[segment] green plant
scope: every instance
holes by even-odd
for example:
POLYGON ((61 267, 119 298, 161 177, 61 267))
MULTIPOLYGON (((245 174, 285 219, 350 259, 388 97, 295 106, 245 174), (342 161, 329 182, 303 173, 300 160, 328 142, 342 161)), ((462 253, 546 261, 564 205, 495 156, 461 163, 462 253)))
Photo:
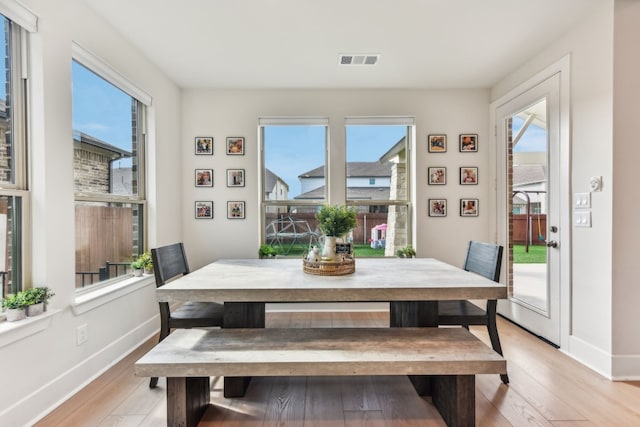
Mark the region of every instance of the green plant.
POLYGON ((413 249, 411 245, 410 245, 403 248, 398 249, 396 252, 397 256, 403 258, 412 258, 416 256, 416 252, 415 249, 413 249))
POLYGON ((15 294, 9 294, 4 298, 2 300, 2 307, 6 309, 20 309, 25 308, 28 304, 25 298, 25 292, 19 292, 15 294))
POLYGON ((138 258, 131 263, 131 268, 135 270, 140 270, 144 268, 144 261, 138 258))
POLYGON ((28 301, 29 301, 29 305, 48 302, 49 299, 55 295, 53 291, 47 287, 36 287, 25 290, 24 292, 28 301))
POLYGON ((152 270, 153 268, 153 260, 150 252, 145 252, 137 259, 143 262, 143 268, 147 270, 152 270))
POLYGON ((277 252, 275 248, 273 246, 264 244, 259 247, 259 249, 258 253, 260 258, 267 257, 275 256, 277 252))
POLYGON ((330 205, 323 205, 316 215, 318 226, 325 236, 329 236, 338 237, 343 235, 357 226, 357 215, 354 209, 339 205, 332 206, 330 205))

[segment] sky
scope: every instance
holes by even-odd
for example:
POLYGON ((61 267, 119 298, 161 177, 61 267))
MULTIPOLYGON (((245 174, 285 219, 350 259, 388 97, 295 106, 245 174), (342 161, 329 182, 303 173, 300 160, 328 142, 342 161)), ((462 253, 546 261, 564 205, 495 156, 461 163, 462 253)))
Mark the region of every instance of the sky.
MULTIPOLYGON (((266 126, 265 131, 265 166, 289 185, 289 199, 299 195, 301 190, 299 175, 321 166, 325 163, 325 126, 266 126)), ((350 126, 346 128, 347 151, 347 161, 376 161, 406 134, 406 126, 350 126)))
MULTIPOLYGON (((533 124, 531 124, 527 129, 522 137, 514 149, 514 152, 542 152, 546 151, 547 139, 547 131, 533 124)), ((524 120, 514 115, 512 125, 512 131, 514 136, 515 136, 524 123, 524 120)))

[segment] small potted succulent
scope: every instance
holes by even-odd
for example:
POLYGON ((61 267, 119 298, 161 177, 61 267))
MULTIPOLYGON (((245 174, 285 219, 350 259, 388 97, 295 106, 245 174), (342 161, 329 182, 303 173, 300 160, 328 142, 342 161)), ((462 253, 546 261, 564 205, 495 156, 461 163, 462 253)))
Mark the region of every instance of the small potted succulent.
POLYGON ((35 287, 26 290, 23 292, 25 301, 27 303, 26 310, 26 316, 31 317, 36 316, 43 313, 46 309, 46 305, 48 301, 51 297, 55 295, 48 287, 35 287))
POLYGON ((131 269, 132 267, 134 277, 139 277, 143 275, 144 267, 144 262, 140 259, 138 258, 131 263, 131 269))
POLYGON ((264 244, 259 247, 259 249, 258 254, 260 259, 269 259, 275 257, 277 253, 276 249, 272 246, 270 245, 264 244))
POLYGON ((154 274, 153 265, 153 259, 150 252, 145 252, 138 258, 143 264, 144 273, 147 274, 154 274))
POLYGON ((26 313, 25 309, 27 305, 25 298, 24 292, 18 292, 14 294, 9 294, 2 299, 2 306, 5 311, 6 319, 11 322, 23 319, 26 317, 26 313))
POLYGON ((398 249, 396 252, 397 256, 401 258, 413 258, 416 256, 416 252, 414 248, 410 245, 403 248, 398 249))

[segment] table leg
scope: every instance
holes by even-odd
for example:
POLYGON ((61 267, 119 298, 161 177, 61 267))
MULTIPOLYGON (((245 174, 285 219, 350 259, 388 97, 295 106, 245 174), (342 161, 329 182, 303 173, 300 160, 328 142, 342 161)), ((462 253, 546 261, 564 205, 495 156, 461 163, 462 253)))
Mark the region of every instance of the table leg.
MULTIPOLYGON (((235 302, 224 302, 224 309, 223 328, 265 328, 265 303, 235 302)), ((228 398, 244 396, 252 377, 224 377, 224 397, 228 398)))
MULTIPOLYGON (((437 301, 392 301, 390 304, 390 327, 438 327, 438 305, 437 301)), ((410 375, 409 378, 418 394, 422 396, 431 396, 432 392, 432 377, 421 375, 410 375)))
POLYGON ((433 377, 432 394, 432 401, 448 426, 453 427, 471 427, 475 426, 475 375, 443 375, 433 377))

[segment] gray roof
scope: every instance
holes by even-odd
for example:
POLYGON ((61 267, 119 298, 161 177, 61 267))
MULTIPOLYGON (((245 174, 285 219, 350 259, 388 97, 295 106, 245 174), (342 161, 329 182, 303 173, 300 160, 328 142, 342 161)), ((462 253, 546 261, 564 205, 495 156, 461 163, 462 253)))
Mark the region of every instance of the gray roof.
MULTIPOLYGON (((387 187, 347 187, 347 200, 389 200, 390 194, 390 189, 387 187)), ((298 195, 293 199, 318 200, 324 198, 325 190, 325 186, 321 186, 308 192, 298 195)))
POLYGON ((281 178, 268 169, 266 169, 265 172, 265 184, 264 186, 265 190, 271 191, 275 186, 278 180, 282 182, 287 188, 288 191, 289 189, 289 185, 281 178))
POLYGON ((546 169, 544 165, 538 164, 522 164, 518 165, 513 165, 513 186, 518 186, 543 182, 547 181, 546 180, 546 169))
MULTIPOLYGON (((347 177, 391 177, 391 170, 392 162, 381 163, 376 161, 374 162, 347 162, 347 177)), ((300 173, 299 178, 324 177, 324 165, 301 174, 300 173)))

